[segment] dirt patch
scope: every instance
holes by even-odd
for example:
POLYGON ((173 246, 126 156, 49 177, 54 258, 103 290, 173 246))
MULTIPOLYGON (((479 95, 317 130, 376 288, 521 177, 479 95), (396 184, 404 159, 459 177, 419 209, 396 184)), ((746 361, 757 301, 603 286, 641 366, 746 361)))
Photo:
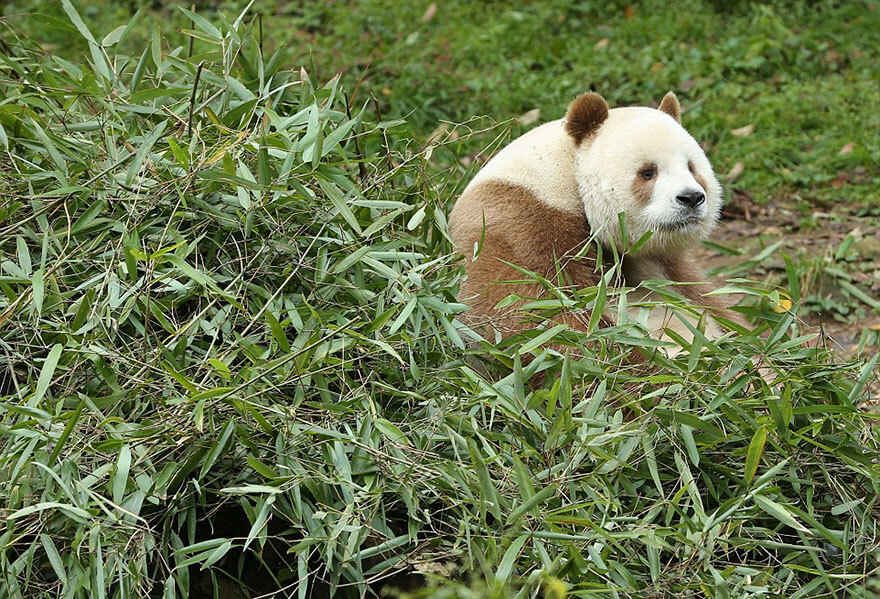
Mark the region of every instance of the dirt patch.
POLYGON ((880 294, 880 236, 875 217, 863 206, 834 205, 818 200, 783 200, 763 205, 753 202, 749 194, 737 191, 724 208, 721 224, 712 239, 719 247, 702 247, 697 254, 708 271, 721 271, 719 278, 728 278, 737 265, 757 256, 767 247, 780 242, 779 248, 747 270, 734 271, 732 275, 786 286, 786 269, 783 253, 795 263, 805 304, 801 312, 804 322, 821 336, 816 342, 826 344, 848 357, 854 356, 866 334, 863 347, 876 347, 880 321, 880 294))

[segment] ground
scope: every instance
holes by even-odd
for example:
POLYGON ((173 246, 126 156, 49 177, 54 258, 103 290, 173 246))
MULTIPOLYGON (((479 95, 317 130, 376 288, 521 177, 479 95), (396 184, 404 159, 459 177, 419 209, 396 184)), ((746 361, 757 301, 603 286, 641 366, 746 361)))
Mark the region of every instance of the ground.
POLYGON ((880 296, 880 239, 877 235, 877 210, 866 206, 832 205, 813 205, 809 218, 805 218, 795 202, 782 202, 758 206, 745 196, 737 193, 724 209, 722 222, 712 241, 726 248, 737 248, 742 255, 733 256, 708 244, 701 250, 701 258, 719 282, 725 273, 740 272, 743 258, 757 255, 769 244, 782 241, 779 251, 748 270, 748 277, 776 282, 785 282, 785 266, 782 253, 789 255, 801 266, 803 276, 814 291, 803 314, 804 320, 835 349, 848 355, 856 354, 868 347, 876 347, 880 322, 873 299, 880 296), (840 279, 857 284, 865 290, 868 298, 852 295, 834 283, 840 279), (838 253, 844 243, 848 244, 850 250, 838 253))

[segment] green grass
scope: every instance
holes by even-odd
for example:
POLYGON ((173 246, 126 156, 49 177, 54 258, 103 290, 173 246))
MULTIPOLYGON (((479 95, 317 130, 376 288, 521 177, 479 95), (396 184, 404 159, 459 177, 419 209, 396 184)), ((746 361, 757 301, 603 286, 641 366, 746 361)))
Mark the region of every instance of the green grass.
MULTIPOLYGON (((737 184, 775 194, 827 194, 822 177, 839 169, 864 169, 860 183, 832 188, 858 202, 874 202, 878 149, 871 69, 877 58, 876 5, 784 9, 742 4, 728 10, 639 8, 629 20, 620 9, 548 4, 519 13, 504 8, 487 27, 479 23, 489 9, 445 3, 428 23, 420 23, 425 6, 314 4, 280 18, 281 5, 266 5, 261 51, 256 12, 199 18, 171 9, 141 15, 124 30, 123 7, 66 5, 64 11, 6 21, 0 78, 0 512, 0 597, 364 597, 386 587, 409 587, 419 597, 873 597, 880 591, 877 499, 880 451, 871 416, 858 409, 876 372, 877 356, 847 362, 823 348, 807 348, 796 312, 774 312, 778 292, 739 279, 758 329, 711 343, 700 336, 675 361, 655 352, 638 327, 623 325, 586 334, 554 330, 536 314, 536 329, 496 346, 464 343, 473 335, 457 326, 459 271, 446 234, 445 213, 468 171, 460 159, 512 133, 481 118, 456 128, 459 135, 426 142, 442 119, 458 122, 483 113, 502 121, 536 107, 553 119, 573 94, 593 84, 614 103, 648 102, 691 79, 685 118, 698 137, 709 140, 719 171, 742 159, 750 165, 737 184), (559 28, 544 43, 534 40, 535 22, 559 28), (565 358, 545 346, 574 345, 583 359, 565 358), (635 350, 648 355, 648 366, 627 366, 624 357, 635 350), (729 129, 755 123, 751 137, 730 137, 729 129), (829 43, 847 62, 824 61, 829 43), (364 82, 365 49, 376 53, 364 82), (850 140, 857 149, 841 157, 838 149, 850 140)), ((591 312, 613 300, 597 288, 557 297, 591 312)), ((784 267, 797 311, 806 262, 784 267)), ((837 265, 852 262, 849 245, 840 247, 837 265)))

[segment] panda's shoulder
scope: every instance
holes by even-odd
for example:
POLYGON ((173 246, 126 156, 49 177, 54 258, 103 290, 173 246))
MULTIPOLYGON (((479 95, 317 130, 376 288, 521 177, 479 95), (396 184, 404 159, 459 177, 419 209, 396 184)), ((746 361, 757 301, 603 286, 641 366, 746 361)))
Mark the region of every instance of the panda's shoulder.
POLYGON ((553 159, 564 162, 573 161, 574 148, 563 128, 561 119, 541 125, 533 129, 513 140, 499 151, 483 166, 474 179, 475 183, 490 178, 502 178, 507 179, 514 177, 524 169, 529 172, 546 168, 553 159))

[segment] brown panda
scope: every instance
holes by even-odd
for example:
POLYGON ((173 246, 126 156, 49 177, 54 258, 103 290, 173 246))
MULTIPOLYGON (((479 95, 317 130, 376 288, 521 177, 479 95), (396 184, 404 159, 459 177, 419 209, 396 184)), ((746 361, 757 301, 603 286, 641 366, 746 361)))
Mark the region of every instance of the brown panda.
MULTIPOLYGON (((621 269, 623 286, 636 287, 644 280, 655 279, 694 283, 702 277, 694 258, 694 247, 714 229, 720 213, 723 192, 699 143, 680 125, 680 106, 672 91, 664 97, 658 109, 639 107, 609 108, 605 100, 595 92, 582 95, 569 105, 565 118, 541 125, 511 142, 480 170, 455 204, 449 219, 450 234, 457 249, 467 257, 466 278, 459 299, 470 307, 462 319, 492 340, 489 325, 504 337, 530 326, 515 305, 496 309, 498 302, 514 292, 526 297, 546 296, 538 283, 498 284, 526 278, 506 261, 555 281, 558 268, 575 287, 593 286, 599 282, 595 252, 584 253, 591 238, 606 248, 623 248, 618 214, 623 212, 630 245, 649 230, 652 237, 633 254, 624 253, 621 269)), ((642 311, 642 322, 656 338, 668 328, 689 339, 690 329, 663 307, 642 311)), ((702 284, 676 286, 676 290, 694 305, 731 318, 714 296, 703 295, 711 289, 702 284)), ((570 312, 556 315, 555 320, 584 331, 589 315, 570 312)), ((712 338, 723 334, 717 323, 708 318, 705 333, 712 338)), ((638 301, 647 302, 658 300, 651 291, 639 290, 638 301)), ((603 315, 604 324, 613 324, 610 314, 603 315)), ((635 318, 637 308, 626 312, 635 318)))

